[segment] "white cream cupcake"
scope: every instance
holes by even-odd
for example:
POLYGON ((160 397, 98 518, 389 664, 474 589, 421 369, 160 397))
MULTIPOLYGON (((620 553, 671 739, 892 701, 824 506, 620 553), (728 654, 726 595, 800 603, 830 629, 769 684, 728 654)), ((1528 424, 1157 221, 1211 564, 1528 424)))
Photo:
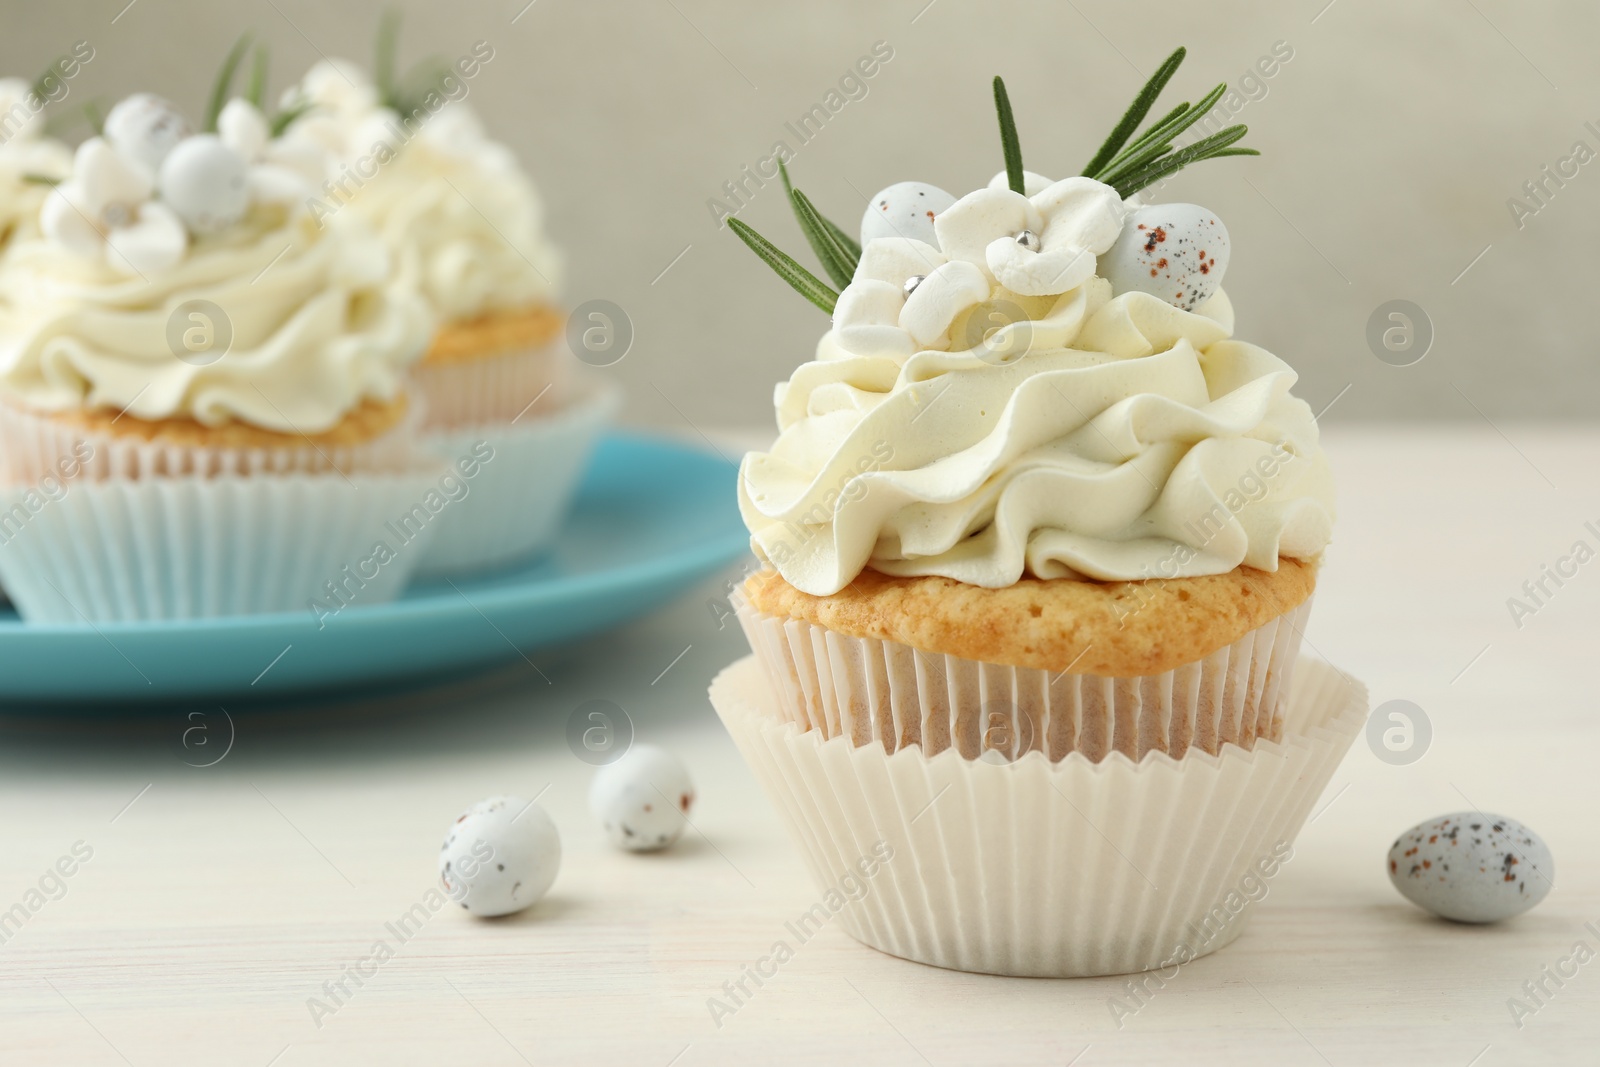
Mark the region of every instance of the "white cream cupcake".
POLYGON ((222 135, 193 135, 171 104, 143 94, 123 102, 108 115, 105 134, 78 147, 71 174, 42 202, 37 233, 19 237, 0 260, 0 432, 9 484, 0 511, 0 573, 29 621, 157 619, 314 608, 335 589, 368 604, 396 595, 422 553, 415 544, 379 572, 343 587, 346 566, 369 558, 388 521, 408 513, 442 472, 411 450, 405 370, 422 352, 433 322, 427 310, 394 290, 385 247, 356 223, 319 228, 304 209, 311 188, 298 162, 320 171, 321 161, 271 137, 265 116, 240 99, 221 118, 222 135))
POLYGON ((794 210, 837 292, 736 219, 729 226, 801 293, 833 314, 815 356, 777 388, 778 442, 741 464, 738 501, 763 568, 734 597, 755 657, 726 670, 711 689, 714 706, 796 833, 821 884, 830 884, 874 840, 894 850, 883 889, 844 916, 844 926, 871 946, 930 964, 1006 974, 1087 975, 1170 966, 1226 944, 1245 923, 1229 906, 1222 929, 1202 939, 1190 931, 1261 861, 1277 866, 1363 717, 1365 692, 1332 669, 1296 663, 1319 562, 1332 534, 1333 486, 1310 407, 1291 394, 1295 371, 1265 349, 1233 338, 1234 311, 1220 288, 1230 249, 1219 218, 1194 204, 1146 205, 1134 195, 1184 162, 1229 153, 1241 126, 1172 152, 1185 109, 1132 134, 1182 54, 1180 49, 1081 176, 1054 181, 1023 171, 1008 99, 995 79, 1007 172, 959 199, 925 182, 900 182, 871 198, 857 243, 794 191, 794 210))
MULTIPOLYGON (((535 553, 553 537, 604 422, 616 404, 616 393, 575 379, 557 301, 562 259, 544 231, 542 199, 510 150, 489 138, 471 108, 448 91, 470 84, 458 77, 411 95, 379 91, 353 63, 320 63, 302 81, 301 98, 314 106, 294 129, 339 148, 341 163, 323 189, 315 213, 353 212, 373 227, 392 250, 398 282, 420 294, 437 317, 438 327, 428 352, 411 373, 426 406, 423 426, 427 447, 448 460, 482 440, 495 450, 472 494, 442 530, 424 566, 429 572, 480 569, 509 563, 535 553)), ((491 62, 493 49, 479 44, 474 64, 491 62)))

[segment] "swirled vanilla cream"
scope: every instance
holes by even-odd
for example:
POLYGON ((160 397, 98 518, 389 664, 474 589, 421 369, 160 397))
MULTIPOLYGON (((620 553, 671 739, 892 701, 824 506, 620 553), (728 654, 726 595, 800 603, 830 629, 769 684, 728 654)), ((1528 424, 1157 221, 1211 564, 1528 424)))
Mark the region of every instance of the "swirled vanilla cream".
POLYGON ((937 575, 988 588, 1008 586, 1026 575, 1044 579, 1137 580, 1220 574, 1242 565, 1273 571, 1280 556, 1314 560, 1329 542, 1334 509, 1331 475, 1310 408, 1290 393, 1297 373, 1271 352, 1232 338, 1233 314, 1227 296, 1215 288, 1191 311, 1140 290, 1116 291, 1096 265, 1123 239, 1149 247, 1153 275, 1165 241, 1195 264, 1196 277, 1209 286, 1205 233, 1188 237, 1140 222, 1111 187, 1081 177, 1053 183, 1030 178, 1030 197, 991 185, 928 215, 931 224, 867 241, 814 357, 775 390, 779 437, 770 451, 748 454, 740 469, 738 501, 756 553, 799 590, 816 595, 836 594, 867 567, 896 576, 937 575))
POLYGON ((407 365, 419 356, 433 326, 426 309, 391 293, 388 255, 379 240, 355 226, 320 228, 303 212, 264 204, 222 233, 194 238, 180 261, 164 270, 128 273, 43 236, 18 241, 0 263, 0 395, 45 412, 103 408, 148 421, 186 417, 212 427, 235 420, 276 432, 308 434, 328 430, 364 400, 390 400, 402 391, 407 365))

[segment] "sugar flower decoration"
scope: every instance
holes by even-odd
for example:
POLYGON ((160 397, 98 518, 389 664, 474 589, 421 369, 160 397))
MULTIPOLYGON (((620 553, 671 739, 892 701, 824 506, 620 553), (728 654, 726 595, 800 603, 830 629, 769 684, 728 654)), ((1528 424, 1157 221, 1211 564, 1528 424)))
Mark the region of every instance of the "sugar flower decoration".
POLYGON ((52 191, 41 208, 40 225, 45 236, 85 258, 100 260, 122 274, 141 275, 171 267, 182 259, 188 241, 184 225, 173 209, 153 199, 155 184, 147 167, 121 154, 100 136, 84 141, 74 156, 71 176, 52 191))

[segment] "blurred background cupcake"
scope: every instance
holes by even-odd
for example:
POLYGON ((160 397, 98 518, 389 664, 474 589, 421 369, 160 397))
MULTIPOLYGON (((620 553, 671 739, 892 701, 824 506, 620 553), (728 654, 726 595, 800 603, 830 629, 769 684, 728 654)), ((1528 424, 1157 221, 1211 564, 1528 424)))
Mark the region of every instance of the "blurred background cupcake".
MULTIPOLYGON (((777 389, 778 441, 744 458, 739 504, 764 570, 748 578, 735 604, 756 657, 719 678, 712 700, 771 796, 789 817, 822 885, 874 839, 915 858, 892 864, 897 891, 880 893, 849 922, 855 936, 886 951, 936 965, 1012 974, 1079 975, 1150 969, 1219 948, 1244 925, 1202 939, 1188 929, 1257 862, 1279 862, 1365 714, 1362 688, 1318 663, 1296 672, 1301 636, 1333 517, 1332 481, 1310 408, 1290 392, 1297 374, 1267 350, 1233 339, 1234 311, 1220 288, 1230 249, 1219 217, 1193 204, 1146 205, 1136 194, 1173 170, 1160 150, 1185 123, 1132 139, 1138 106, 1081 176, 1055 181, 1024 171, 1003 87, 995 80, 1008 170, 960 199, 924 182, 899 182, 871 198, 856 241, 796 191, 795 212, 836 291, 736 219, 729 225, 798 290, 833 314, 814 358, 777 389)), ((1235 126, 1185 152, 1190 162, 1226 153, 1244 131, 1235 126)), ((1182 57, 1178 52, 1155 78, 1145 109, 1182 57)))
MULTIPOLYGON (((0 259, 13 241, 37 232, 39 209, 52 184, 66 179, 72 167, 72 150, 50 134, 45 112, 51 103, 65 94, 65 79, 75 75, 81 63, 93 56, 93 47, 84 42, 75 47, 73 54, 61 57, 34 84, 15 77, 0 78, 0 259)), ((0 584, 0 607, 8 602, 4 587, 0 584)), ((0 467, 4 464, 3 442, 0 442, 0 467)))
POLYGON ((392 520, 402 520, 440 475, 440 464, 417 456, 412 446, 406 370, 428 343, 433 318, 425 305, 401 297, 384 245, 353 219, 323 226, 307 209, 327 162, 314 141, 277 135, 287 121, 262 113, 263 74, 224 107, 237 49, 210 112, 198 127, 166 100, 137 93, 106 113, 103 132, 78 146, 69 171, 39 202, 36 222, 19 223, 0 263, 0 439, 8 482, 0 506, 9 520, 0 573, 28 621, 155 619, 295 610, 334 592, 373 603, 397 595, 431 531, 419 525, 416 541, 376 552, 392 520))
POLYGON ((447 572, 491 568, 535 554, 554 537, 601 429, 619 402, 615 391, 575 378, 558 297, 562 258, 545 233, 541 198, 509 148, 489 138, 466 99, 483 65, 493 60, 493 46, 481 42, 452 66, 426 60, 400 75, 395 62, 396 20, 391 14, 381 23, 374 76, 343 59, 320 62, 303 79, 294 102, 308 109, 291 129, 326 145, 340 160, 313 210, 320 216, 349 211, 379 232, 394 257, 397 281, 422 297, 437 319, 437 332, 411 377, 426 407, 421 423, 425 447, 450 463, 475 454, 482 462, 469 496, 446 518, 423 565, 426 572, 447 572))

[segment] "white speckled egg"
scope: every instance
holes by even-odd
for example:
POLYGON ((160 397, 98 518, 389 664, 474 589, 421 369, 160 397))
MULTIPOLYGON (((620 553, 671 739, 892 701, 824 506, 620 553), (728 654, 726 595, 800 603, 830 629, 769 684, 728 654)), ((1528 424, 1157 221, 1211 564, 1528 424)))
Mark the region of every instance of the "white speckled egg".
POLYGON ((1143 206, 1130 213, 1114 246, 1098 259, 1097 273, 1110 282, 1116 295, 1131 291, 1142 291, 1189 312, 1211 298, 1219 289, 1229 261, 1230 243, 1227 230, 1216 214, 1198 205, 1178 203, 1143 206))
POLYGON ((654 744, 637 743, 618 759, 600 768, 591 785, 589 797, 591 814, 600 821, 614 845, 633 852, 666 848, 676 841, 683 831, 696 794, 687 769, 679 758, 654 744))
POLYGON ((956 197, 929 183, 908 181, 894 184, 882 190, 872 197, 862 219, 860 240, 863 245, 877 238, 902 237, 917 240, 938 247, 933 225, 934 217, 954 204, 956 197))
POLYGON ((547 813, 535 803, 516 797, 497 796, 473 804, 457 818, 444 839, 439 857, 441 885, 448 896, 474 915, 488 917, 518 912, 542 898, 554 881, 560 866, 561 850, 558 831, 547 813))
POLYGON ((1400 835, 1388 853, 1389 878, 1404 897, 1426 910, 1444 918, 1467 923, 1490 923, 1515 916, 1535 906, 1552 888, 1554 876, 1553 858, 1547 845, 1535 833, 1518 822, 1491 814, 1463 812, 1424 822, 1400 835))
POLYGON ((167 154, 191 133, 188 121, 172 103, 154 94, 138 92, 117 103, 106 115, 102 129, 106 140, 119 151, 143 164, 153 177, 158 171, 167 154))
POLYGON ((161 197, 194 233, 214 233, 232 225, 244 216, 250 201, 246 163, 240 155, 214 135, 203 134, 185 139, 169 152, 161 165, 158 182, 161 197))

